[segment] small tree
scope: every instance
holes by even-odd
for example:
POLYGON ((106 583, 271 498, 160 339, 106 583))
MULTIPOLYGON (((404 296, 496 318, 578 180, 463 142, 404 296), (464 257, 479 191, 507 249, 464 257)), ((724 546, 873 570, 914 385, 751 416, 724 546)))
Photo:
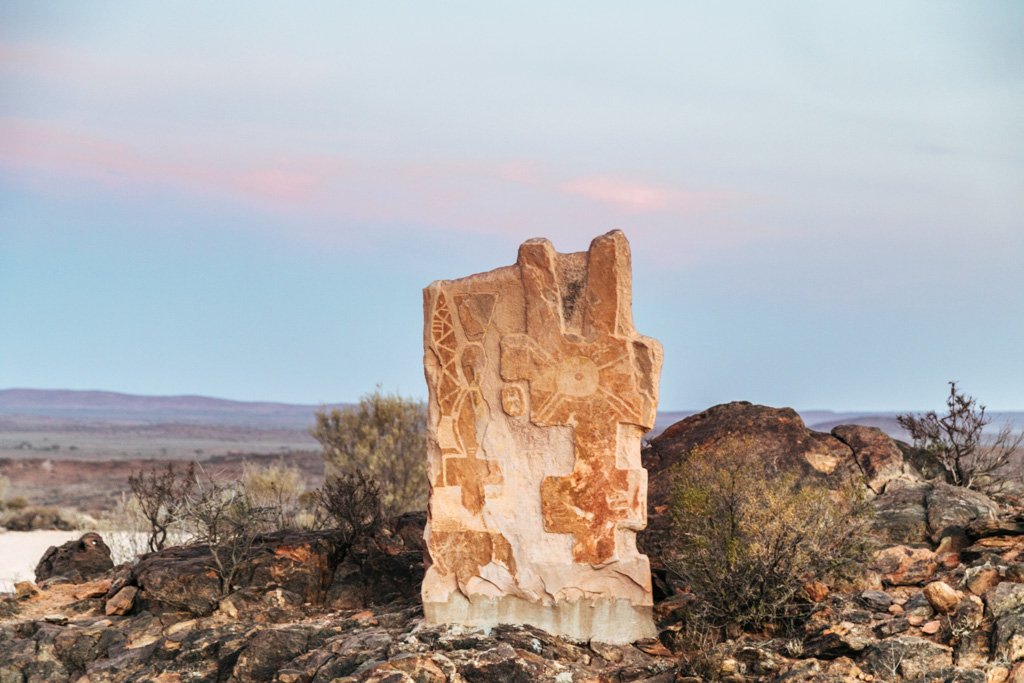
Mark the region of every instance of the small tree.
POLYGON ((807 583, 816 580, 828 583, 857 577, 872 545, 869 536, 870 507, 858 489, 851 485, 847 491, 831 491, 822 483, 797 472, 778 470, 770 459, 751 455, 754 447, 750 440, 731 437, 711 446, 698 447, 673 469, 672 515, 674 532, 666 552, 666 565, 688 585, 695 598, 694 617, 701 623, 713 626, 737 625, 748 628, 791 624, 805 614, 809 603, 802 592, 807 583))
POLYGON ((310 432, 323 447, 323 456, 328 466, 328 475, 351 474, 362 471, 380 484, 381 499, 387 514, 425 509, 427 496, 426 475, 426 412, 423 403, 396 395, 385 395, 379 389, 361 398, 358 406, 350 410, 317 411, 316 426, 310 432))
POLYGON ((169 529, 180 519, 183 505, 188 499, 196 485, 195 470, 195 462, 189 463, 183 472, 177 471, 172 463, 168 463, 163 470, 142 470, 129 476, 129 485, 141 513, 148 525, 148 549, 153 552, 163 549, 166 545, 169 529))
POLYGON ((904 414, 898 416, 899 424, 910 433, 916 447, 924 449, 934 456, 946 472, 951 483, 957 486, 996 493, 1011 480, 1021 476, 1019 458, 1023 454, 1024 432, 1015 432, 1011 424, 1006 424, 987 442, 983 429, 992 422, 986 415, 986 407, 958 389, 956 381, 951 381, 946 413, 940 416, 933 410, 919 416, 904 414))

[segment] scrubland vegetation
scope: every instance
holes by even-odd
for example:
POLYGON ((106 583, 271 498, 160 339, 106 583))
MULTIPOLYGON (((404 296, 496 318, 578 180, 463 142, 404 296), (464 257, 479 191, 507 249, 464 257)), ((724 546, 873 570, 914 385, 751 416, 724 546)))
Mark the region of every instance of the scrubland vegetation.
POLYGON ((220 578, 224 595, 230 592, 238 573, 249 563, 256 540, 262 535, 285 530, 331 529, 342 548, 383 529, 387 518, 406 511, 425 508, 427 487, 425 477, 425 412, 422 404, 396 395, 383 395, 379 390, 363 398, 355 410, 316 413, 317 426, 311 432, 323 445, 323 457, 329 466, 323 487, 307 491, 297 470, 282 462, 265 466, 246 465, 241 479, 228 479, 193 462, 185 465, 166 464, 163 468, 137 471, 129 479, 131 495, 123 500, 118 511, 128 528, 140 531, 145 538, 145 551, 154 552, 176 544, 200 544, 209 550, 209 566, 220 578))
POLYGON ((667 565, 688 585, 695 598, 693 614, 697 626, 790 627, 808 612, 811 604, 804 587, 816 580, 831 585, 854 580, 862 573, 872 547, 870 534, 871 508, 862 494, 852 486, 833 492, 820 481, 781 469, 770 460, 750 458, 750 440, 731 436, 717 445, 695 449, 673 472, 673 540, 667 554, 667 565))
POLYGON ((388 515, 425 509, 427 496, 426 475, 426 410, 424 404, 396 395, 383 394, 379 389, 361 398, 358 406, 352 410, 335 410, 316 413, 316 426, 310 433, 322 445, 329 476, 362 473, 379 484, 382 503, 388 515))
MULTIPOLYGON (((793 411, 738 403, 694 417, 694 438, 651 477, 661 481, 664 506, 651 504, 652 520, 665 520, 664 537, 649 551, 657 590, 654 611, 660 640, 615 652, 591 643, 586 662, 620 662, 625 673, 639 650, 671 658, 676 681, 825 680, 922 681, 921 672, 947 671, 933 680, 956 680, 974 667, 1011 667, 1024 627, 1010 600, 1023 599, 1024 508, 1018 463, 1023 437, 1009 429, 988 433, 985 408, 951 384, 946 413, 901 417, 915 444, 898 444, 879 431, 859 426, 860 443, 840 427, 831 434, 808 430, 793 411)), ((112 516, 111 528, 134 533, 107 536, 116 557, 146 556, 131 568, 133 585, 148 601, 203 616, 216 609, 249 609, 276 625, 267 607, 281 596, 267 591, 267 566, 286 566, 295 604, 341 610, 370 608, 381 584, 402 585, 401 604, 381 619, 398 633, 388 644, 401 643, 419 615, 423 516, 408 515, 399 532, 398 514, 426 507, 424 405, 377 390, 351 411, 318 412, 312 433, 322 445, 327 478, 315 487, 285 460, 248 465, 231 476, 201 463, 167 464, 135 471, 112 516), (161 594, 161 585, 198 562, 199 571, 161 594), (302 543, 309 553, 292 562, 287 555, 302 543), (204 575, 212 585, 209 597, 196 587, 204 575)), ((553 674, 584 661, 581 652, 552 638, 541 648, 568 648, 565 656, 537 657, 505 647, 500 670, 553 674)), ((7 499, 5 515, 36 513, 23 501, 7 499)), ((459 670, 479 671, 475 645, 459 670)), ((340 638, 361 627, 354 615, 335 634, 340 638)), ((274 626, 266 648, 275 652, 281 630, 274 626)), ((303 624, 304 612, 287 617, 303 624)))

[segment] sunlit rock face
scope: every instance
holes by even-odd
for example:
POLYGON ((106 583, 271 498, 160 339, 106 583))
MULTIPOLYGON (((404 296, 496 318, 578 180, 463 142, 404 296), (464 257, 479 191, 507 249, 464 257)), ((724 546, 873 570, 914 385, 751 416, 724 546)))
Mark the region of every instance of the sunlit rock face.
POLYGON ((500 623, 526 623, 573 638, 622 643, 656 635, 651 616, 652 596, 648 558, 638 552, 634 535, 646 525, 647 475, 640 462, 641 435, 654 425, 662 351, 657 341, 638 335, 632 322, 630 247, 623 233, 615 231, 594 239, 587 252, 559 254, 545 238, 524 242, 515 265, 456 280, 435 282, 424 290, 425 370, 429 391, 429 472, 431 491, 426 538, 430 564, 421 590, 427 622, 487 627, 500 623))

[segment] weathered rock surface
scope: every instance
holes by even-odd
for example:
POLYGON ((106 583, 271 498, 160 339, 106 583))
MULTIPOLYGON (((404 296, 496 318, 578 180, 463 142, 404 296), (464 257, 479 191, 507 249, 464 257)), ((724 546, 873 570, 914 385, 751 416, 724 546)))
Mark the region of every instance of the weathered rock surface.
POLYGON ((912 585, 923 583, 931 579, 938 569, 938 562, 935 553, 929 548, 904 546, 900 545, 886 548, 878 552, 874 561, 874 565, 881 575, 882 580, 885 584, 895 586, 912 585))
POLYGON ((864 476, 866 486, 877 494, 882 493, 890 482, 897 480, 906 480, 913 481, 919 478, 915 470, 905 462, 903 454, 891 437, 877 428, 858 425, 840 425, 831 430, 831 434, 851 448, 855 460, 864 476))
MULTIPOLYGON (((341 609, 353 609, 416 596, 423 573, 421 540, 413 536, 409 546, 400 534, 361 540, 351 548, 338 549, 330 531, 314 532, 285 531, 267 535, 257 541, 253 558, 229 590, 224 590, 211 562, 208 548, 200 545, 170 548, 143 557, 122 581, 115 583, 114 591, 126 585, 140 589, 133 601, 154 612, 182 611, 195 616, 206 616, 219 609, 266 611, 268 604, 285 613, 292 607, 306 604, 341 609), (232 593, 227 607, 222 599, 226 593, 232 593)), ((422 515, 411 514, 400 518, 399 523, 422 530, 422 515)))
POLYGON ((51 546, 45 553, 35 568, 36 583, 60 577, 73 582, 81 582, 99 575, 112 568, 111 552, 99 534, 87 533, 77 540, 69 541, 58 547, 51 546))
POLYGON ((907 482, 899 481, 887 486, 886 490, 874 500, 875 516, 873 527, 875 534, 885 541, 896 544, 913 544, 930 542, 927 512, 927 499, 932 485, 922 482, 907 482))
POLYGON ((826 477, 838 482, 846 482, 857 470, 852 449, 834 436, 808 429, 798 414, 792 408, 775 408, 741 401, 718 405, 684 419, 668 428, 653 440, 643 454, 643 463, 650 476, 649 499, 651 506, 667 505, 670 501, 671 485, 669 472, 674 465, 684 461, 690 451, 699 446, 712 447, 731 436, 748 438, 751 449, 749 455, 753 458, 771 458, 782 467, 792 467, 810 476, 826 477))
POLYGON ((932 540, 936 542, 953 532, 966 533, 967 526, 977 523, 993 522, 998 518, 999 505, 982 493, 941 482, 935 482, 927 496, 928 522, 932 540))
POLYGON ((634 535, 647 524, 647 475, 641 465, 640 438, 654 423, 662 352, 658 342, 638 335, 632 323, 630 253, 625 236, 617 230, 595 239, 587 252, 557 254, 548 240, 536 239, 522 244, 516 265, 457 280, 435 282, 424 290, 426 376, 429 389, 429 475, 432 488, 426 537, 431 561, 421 592, 428 622, 483 626, 505 623, 532 624, 554 633, 609 642, 628 642, 653 635, 651 574, 647 557, 637 551, 634 535))
POLYGON ((866 652, 861 664, 862 668, 885 681, 898 680, 898 676, 907 681, 924 680, 929 676, 933 676, 938 672, 952 667, 952 652, 950 648, 919 637, 899 635, 876 643, 866 652))

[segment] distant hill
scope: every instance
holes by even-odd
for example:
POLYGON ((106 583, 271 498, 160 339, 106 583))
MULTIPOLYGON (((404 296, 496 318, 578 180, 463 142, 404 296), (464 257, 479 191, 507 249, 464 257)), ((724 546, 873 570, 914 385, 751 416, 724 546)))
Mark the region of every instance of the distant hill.
MULTIPOLYGON (((269 429, 282 428, 305 429, 312 425, 314 412, 325 406, 268 402, 246 402, 192 395, 174 396, 147 396, 101 391, 55 390, 13 388, 0 390, 0 416, 13 416, 57 419, 81 423, 153 424, 174 423, 246 426, 269 429)), ((345 408, 350 404, 328 404, 327 408, 345 408)))
MULTIPOLYGON (((9 432, 11 424, 54 427, 58 425, 87 427, 99 423, 122 426, 183 425, 211 425, 269 430, 281 429, 306 431, 312 425, 314 412, 323 407, 319 405, 237 401, 194 395, 172 396, 147 396, 101 391, 56 390, 13 388, 0 390, 0 431, 6 424, 9 432)), ((797 410, 809 428, 826 432, 841 424, 856 424, 877 427, 894 437, 904 439, 908 438, 896 421, 897 412, 839 412, 827 410, 797 410)), ((659 411, 652 435, 659 433, 672 424, 699 411, 685 410, 681 411, 659 411)), ((1008 421, 1024 429, 1024 412, 993 412, 991 416, 996 427, 1008 421)), ((347 408, 352 404, 328 404, 327 408, 347 408)))

